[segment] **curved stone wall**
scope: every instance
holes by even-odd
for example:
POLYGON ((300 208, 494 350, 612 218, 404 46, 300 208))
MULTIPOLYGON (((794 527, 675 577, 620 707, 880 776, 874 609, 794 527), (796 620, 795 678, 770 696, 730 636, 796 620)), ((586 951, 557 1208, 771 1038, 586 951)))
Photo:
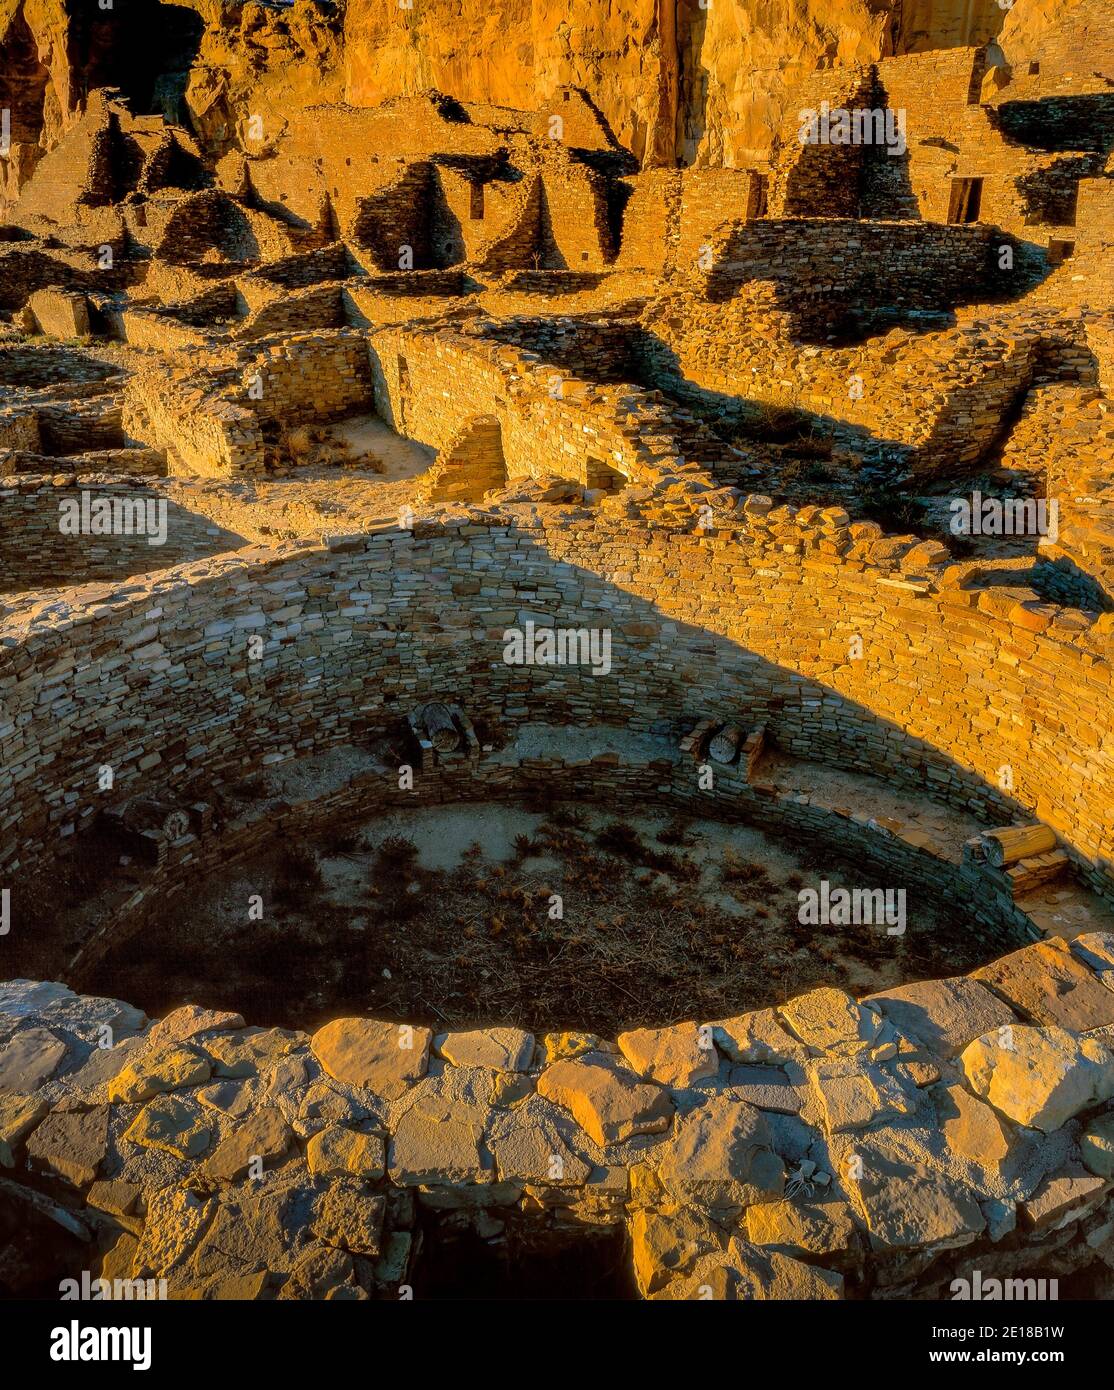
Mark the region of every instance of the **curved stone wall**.
POLYGON ((595 722, 636 728, 709 716, 764 722, 782 748, 919 787, 987 817, 1019 812, 1052 825, 1101 887, 1109 851, 1112 751, 1104 732, 1110 687, 1108 621, 1039 603, 1024 587, 963 587, 961 567, 941 568, 931 546, 904 547, 847 525, 845 514, 759 510, 722 516, 708 535, 624 522, 622 530, 562 511, 546 526, 527 508, 335 542, 331 550, 253 551, 185 566, 114 593, 93 586, 11 606, 0 663, 6 862, 28 861, 57 835, 83 826, 103 802, 101 769, 111 768, 114 796, 240 777, 269 764, 382 729, 424 699, 454 697, 478 719, 595 722), (526 623, 607 629, 612 633, 611 674, 594 676, 590 667, 505 665, 503 631, 526 623), (258 661, 248 647, 252 636, 263 638, 258 661))
POLYGON ((343 1017, 307 1034, 245 1027, 242 1017, 187 1005, 154 1024, 120 1001, 76 996, 63 985, 16 981, 0 987, 0 1158, 19 1178, 0 1180, 0 1204, 40 1245, 38 1259, 0 1261, 45 1298, 66 1294, 65 1278, 118 1280, 166 1280, 148 1296, 217 1299, 423 1297, 426 1273, 418 1252, 444 1221, 517 1249, 623 1228, 637 1291, 652 1299, 956 1298, 988 1280, 1046 1280, 1044 1299, 1076 1277, 1092 1287, 1109 1260, 1114 1170, 1114 934, 1034 944, 971 976, 904 986, 861 1001, 826 987, 757 1013, 623 1033, 616 1042, 580 1033, 534 1036, 511 1026, 442 1034, 397 1022, 343 1017))

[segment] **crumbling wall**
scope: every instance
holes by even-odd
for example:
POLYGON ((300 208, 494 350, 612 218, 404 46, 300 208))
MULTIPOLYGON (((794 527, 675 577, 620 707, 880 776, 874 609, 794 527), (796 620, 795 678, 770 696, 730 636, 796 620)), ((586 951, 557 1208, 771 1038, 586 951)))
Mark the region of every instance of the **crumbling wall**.
POLYGON ((304 419, 329 419, 373 409, 372 378, 365 335, 343 330, 334 333, 298 334, 266 344, 261 354, 249 357, 242 373, 244 398, 254 402, 261 417, 296 423, 304 419), (250 395, 253 384, 258 392, 257 398, 250 395))

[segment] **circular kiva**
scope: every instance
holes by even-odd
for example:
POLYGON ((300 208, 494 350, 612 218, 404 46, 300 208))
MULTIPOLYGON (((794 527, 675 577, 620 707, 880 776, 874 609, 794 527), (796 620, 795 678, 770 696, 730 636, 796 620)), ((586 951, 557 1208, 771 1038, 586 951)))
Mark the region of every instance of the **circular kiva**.
POLYGON ((388 1296, 435 1278, 449 1214, 466 1210, 514 1250, 579 1238, 628 1242, 631 1288, 648 1297, 937 1297, 982 1266, 1035 1278, 1047 1247, 1059 1277, 1088 1269, 1105 1211, 1110 1142, 1101 1106, 1113 1091, 1114 947, 1084 836, 1102 815, 1096 779, 1072 755, 1080 693, 1103 667, 1093 629, 1020 629, 993 589, 969 590, 955 570, 878 565, 838 515, 774 516, 754 497, 718 513, 712 531, 677 530, 648 515, 617 528, 505 505, 310 547, 201 561, 124 588, 57 591, 48 605, 16 600, 4 659, 15 680, 6 760, 23 815, 7 844, 30 871, 93 834, 124 836, 132 847, 128 892, 104 882, 104 912, 64 966, 76 981, 119 932, 159 933, 158 903, 271 835, 417 800, 505 798, 542 787, 580 799, 616 795, 770 825, 844 846, 876 873, 964 908, 992 954, 1018 947, 966 977, 900 985, 862 1002, 830 986, 745 1015, 647 1022, 618 1036, 526 1033, 513 1018, 467 1030, 344 1017, 309 1034, 246 1028, 192 1007, 150 1026, 132 1006, 75 996, 61 985, 10 984, 2 997, 8 1146, 80 1194, 118 1233, 104 1267, 213 1296, 388 1296), (506 660, 545 592, 552 627, 609 633, 609 669, 506 660), (988 644, 1024 646, 1033 684, 1002 683, 1000 723, 988 728, 970 689, 984 673, 950 638, 957 615, 988 644), (219 793, 262 767, 307 768, 306 799, 214 815, 219 793), (939 840, 871 806, 871 786, 915 800, 929 790, 944 819, 939 840), (797 791, 805 767, 841 769, 852 806, 797 791), (1044 668, 1043 720, 1020 747, 1012 712, 1029 708, 1044 668), (1033 812, 1070 803, 1079 838, 1057 833, 1033 812), (832 661, 831 631, 862 632, 862 658, 832 661), (276 1230, 269 1212, 304 1202, 309 1222, 276 1230), (248 1258, 225 1253, 229 1223, 251 1234, 248 1258), (1011 760, 1017 771, 1009 795, 994 783, 994 770, 1011 760), (307 772, 346 749, 333 782, 307 772), (161 1257, 171 1227, 184 1233, 179 1259, 161 1257), (1057 1234, 1066 1210, 1075 1215, 1069 1256, 1057 1234), (901 636, 916 613, 920 635, 915 653, 901 636), (1056 916, 1079 933, 1058 940, 1056 916), (103 1023, 116 1046, 95 1046, 103 1023))

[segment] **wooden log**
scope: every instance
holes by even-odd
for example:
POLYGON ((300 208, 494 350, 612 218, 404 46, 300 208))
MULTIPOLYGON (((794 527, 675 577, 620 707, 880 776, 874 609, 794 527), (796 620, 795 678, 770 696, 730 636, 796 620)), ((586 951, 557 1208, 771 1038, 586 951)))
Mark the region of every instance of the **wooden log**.
POLYGON ((422 720, 428 737, 434 748, 440 752, 451 752, 457 750, 460 744, 460 733, 447 706, 440 703, 431 703, 423 709, 422 720))
POLYGON ((987 860, 993 867, 1000 867, 1056 849, 1056 837, 1050 828, 1042 824, 1036 825, 1008 827, 987 832, 983 835, 987 860))
POLYGON ((718 763, 728 764, 734 761, 737 755, 743 735, 741 730, 735 726, 725 726, 711 738, 708 747, 709 756, 718 763))
POLYGON ((180 839, 190 832, 188 813, 180 807, 151 798, 134 798, 124 808, 122 818, 125 827, 132 832, 155 832, 172 841, 180 839))

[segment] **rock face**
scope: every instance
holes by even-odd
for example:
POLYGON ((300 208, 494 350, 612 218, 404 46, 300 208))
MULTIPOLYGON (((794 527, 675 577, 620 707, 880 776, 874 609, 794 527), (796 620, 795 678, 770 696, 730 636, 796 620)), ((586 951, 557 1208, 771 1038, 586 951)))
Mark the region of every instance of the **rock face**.
POLYGON ((402 11, 383 0, 351 0, 345 19, 345 99, 357 105, 431 86, 465 101, 542 110, 562 85, 581 86, 604 114, 617 138, 645 164, 745 165, 767 155, 793 87, 820 67, 873 61, 886 54, 983 42, 999 29, 1005 13, 993 1, 930 3, 926 0, 742 0, 739 4, 701 6, 694 0, 620 0, 604 6, 576 1, 560 10, 536 0, 503 0, 495 7, 472 0, 436 0, 402 11))
POLYGON ((1050 40, 1062 51, 1075 51, 1077 67, 1089 71, 1100 50, 1100 40, 1109 43, 1109 8, 1094 0, 1020 0, 1005 15, 998 41, 1008 63, 1016 69, 1032 61, 1048 60, 1050 40))
MULTIPOLYGON (((139 110, 159 110, 186 120, 208 151, 220 154, 240 141, 253 115, 271 135, 282 131, 291 113, 333 101, 365 106, 435 88, 462 102, 546 112, 565 85, 583 88, 621 141, 646 166, 685 164, 743 166, 766 157, 796 85, 820 68, 878 60, 887 54, 982 43, 1000 28, 1006 13, 992 0, 775 0, 702 7, 694 0, 614 0, 603 7, 578 0, 559 9, 536 0, 429 0, 405 9, 390 0, 351 0, 346 9, 303 0, 284 8, 190 0, 174 6, 131 0, 125 27, 94 7, 73 20, 60 0, 5 0, 0 7, 0 39, 18 67, 13 138, 21 146, 8 177, 19 184, 72 123, 92 86, 120 86, 139 110)), ((1020 0, 1014 11, 1017 43, 1026 50, 1043 31, 1044 0, 1020 0), (1038 11, 1024 26, 1019 16, 1038 11)))
MULTIPOLYGON (((183 82, 196 53, 204 19, 184 6, 159 5, 156 0, 119 0, 114 8, 66 5, 65 0, 0 0, 0 48, 4 56, 4 99, 1 104, 11 110, 12 158, 0 161, 0 198, 16 195, 45 151, 53 148, 82 111, 89 91, 98 87, 119 87, 133 99, 137 110, 159 110, 165 95, 183 82)), ((211 17, 219 24, 220 4, 212 6, 211 17)), ((176 114, 176 102, 170 102, 170 114, 176 114)))

